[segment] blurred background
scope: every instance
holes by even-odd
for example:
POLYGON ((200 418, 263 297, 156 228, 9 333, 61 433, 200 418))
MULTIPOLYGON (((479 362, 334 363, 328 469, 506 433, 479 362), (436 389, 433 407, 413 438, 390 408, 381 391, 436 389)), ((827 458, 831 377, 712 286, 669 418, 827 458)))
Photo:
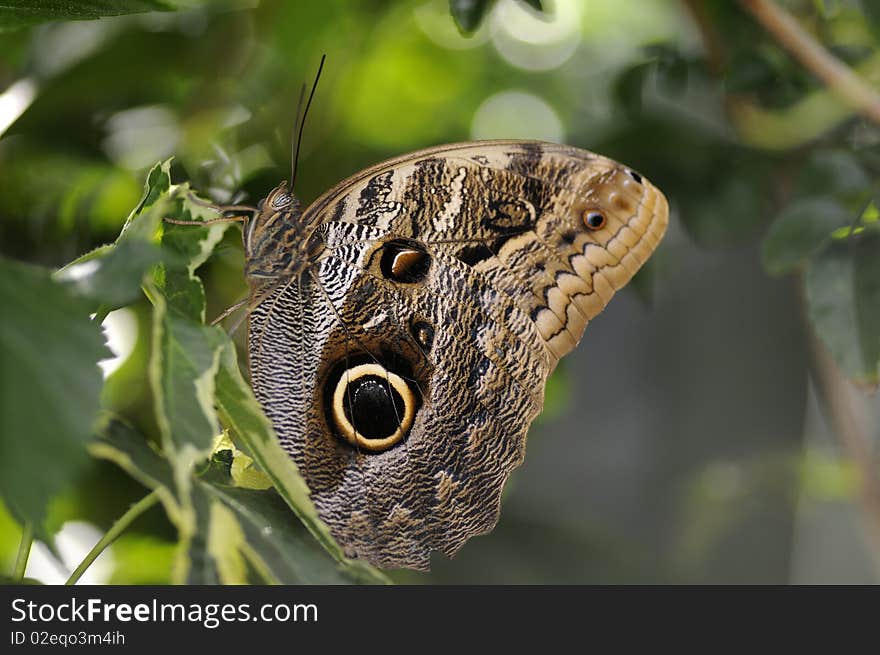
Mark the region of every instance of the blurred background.
MULTIPOLYGON (((808 323, 801 273, 773 267, 764 239, 774 219, 800 195, 876 189, 880 129, 830 93, 736 2, 660 0, 544 0, 545 15, 517 0, 497 0, 468 35, 455 24, 447 0, 285 2, 278 0, 175 0, 177 10, 0 31, 0 255, 56 267, 114 238, 141 194, 145 173, 155 162, 174 156, 173 175, 220 202, 255 202, 290 172, 290 132, 300 86, 312 81, 322 52, 328 57, 305 130, 296 191, 306 203, 349 174, 385 158, 439 143, 488 138, 534 138, 567 143, 614 157, 646 175, 668 195, 673 213, 668 235, 647 268, 594 323, 549 383, 546 411, 531 429, 525 463, 511 478, 496 531, 470 541, 453 561, 436 556, 431 574, 394 573, 395 580, 411 583, 880 583, 880 514, 864 471, 878 471, 870 452, 880 433, 880 401, 869 385, 854 386, 839 371, 808 323)), ((144 490, 111 465, 96 462, 74 489, 50 508, 63 562, 39 548, 31 555, 28 576, 60 582, 100 535, 144 490)), ((879 10, 867 0, 776 1, 830 52, 880 87, 879 10)), ((175 535, 160 509, 153 509, 105 553, 84 581, 127 583, 168 582, 175 535)), ((104 390, 105 406, 133 415, 145 410, 147 344, 138 337, 150 314, 146 303, 111 315, 114 379, 104 390)), ((245 295, 238 230, 228 231, 225 244, 203 268, 212 317, 245 295)), ((0 510, 0 566, 11 566, 21 529, 0 510)))

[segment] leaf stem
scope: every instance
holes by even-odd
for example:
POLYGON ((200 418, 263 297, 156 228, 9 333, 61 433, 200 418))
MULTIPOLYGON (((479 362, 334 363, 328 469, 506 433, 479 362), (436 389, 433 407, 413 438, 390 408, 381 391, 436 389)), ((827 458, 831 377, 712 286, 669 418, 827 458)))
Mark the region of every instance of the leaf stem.
POLYGON ((111 527, 90 551, 64 584, 74 586, 86 570, 104 550, 117 539, 132 522, 159 501, 159 496, 155 490, 130 507, 111 527))
POLYGON ((762 26, 805 67, 848 103, 874 122, 880 124, 880 94, 846 65, 830 53, 807 32, 800 25, 794 17, 770 0, 740 0, 740 4, 755 17, 762 26))
POLYGON ((23 580, 29 556, 34 539, 34 532, 32 523, 26 522, 24 525, 12 576, 13 583, 19 583, 23 580))

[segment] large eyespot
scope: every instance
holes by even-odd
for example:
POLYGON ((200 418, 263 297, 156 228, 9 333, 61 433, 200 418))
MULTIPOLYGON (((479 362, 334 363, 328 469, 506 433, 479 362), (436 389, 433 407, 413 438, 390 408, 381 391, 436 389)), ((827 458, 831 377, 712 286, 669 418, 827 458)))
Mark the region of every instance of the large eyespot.
POLYGON ((416 411, 417 399, 404 379, 379 364, 368 363, 354 366, 343 371, 336 384, 331 403, 331 418, 340 435, 353 446, 374 452, 384 451, 402 440, 411 428, 416 411))
POLYGON ((602 229, 606 223, 606 218, 604 214, 596 210, 586 210, 583 215, 583 219, 586 226, 589 230, 596 231, 602 229))
POLYGON ((402 283, 416 283, 424 279, 430 269, 431 257, 426 251, 416 244, 401 240, 394 240, 383 245, 380 262, 380 269, 383 276, 387 279, 402 283))

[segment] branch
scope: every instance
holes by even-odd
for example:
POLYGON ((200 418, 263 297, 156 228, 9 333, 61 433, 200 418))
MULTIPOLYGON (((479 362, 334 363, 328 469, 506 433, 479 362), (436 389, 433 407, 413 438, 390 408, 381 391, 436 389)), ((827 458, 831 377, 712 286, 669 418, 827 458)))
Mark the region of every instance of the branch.
POLYGON ((870 440, 854 417, 853 407, 849 395, 848 380, 843 376, 828 352, 815 333, 808 326, 815 372, 821 397, 835 434, 845 455, 855 466, 858 475, 859 493, 867 535, 876 568, 880 572, 880 482, 876 474, 876 462, 873 454, 870 440))
POLYGON ((763 26, 783 46, 803 65, 848 103, 874 122, 880 124, 880 94, 857 75, 846 65, 826 50, 788 13, 774 4, 771 0, 740 0, 740 4, 756 18, 763 26))
POLYGON ((719 34, 706 11, 705 4, 700 0, 683 0, 683 5, 691 17, 697 29, 705 51, 708 69, 715 75, 722 75, 727 63, 727 54, 719 34))

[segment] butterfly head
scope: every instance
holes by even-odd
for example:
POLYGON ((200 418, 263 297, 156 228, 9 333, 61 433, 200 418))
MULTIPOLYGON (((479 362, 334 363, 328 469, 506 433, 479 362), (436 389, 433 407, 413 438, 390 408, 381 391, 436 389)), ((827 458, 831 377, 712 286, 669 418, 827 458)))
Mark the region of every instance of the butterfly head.
POLYGON ((283 181, 272 190, 265 199, 261 200, 258 206, 259 213, 292 212, 300 208, 300 204, 298 200, 288 187, 288 181, 283 181))
POLYGON ((302 223, 303 209, 301 203, 290 190, 287 181, 282 181, 262 200, 258 203, 253 219, 249 221, 244 236, 244 244, 246 255, 246 273, 249 278, 275 278, 287 272, 292 272, 301 258, 299 252, 305 230, 302 223))

